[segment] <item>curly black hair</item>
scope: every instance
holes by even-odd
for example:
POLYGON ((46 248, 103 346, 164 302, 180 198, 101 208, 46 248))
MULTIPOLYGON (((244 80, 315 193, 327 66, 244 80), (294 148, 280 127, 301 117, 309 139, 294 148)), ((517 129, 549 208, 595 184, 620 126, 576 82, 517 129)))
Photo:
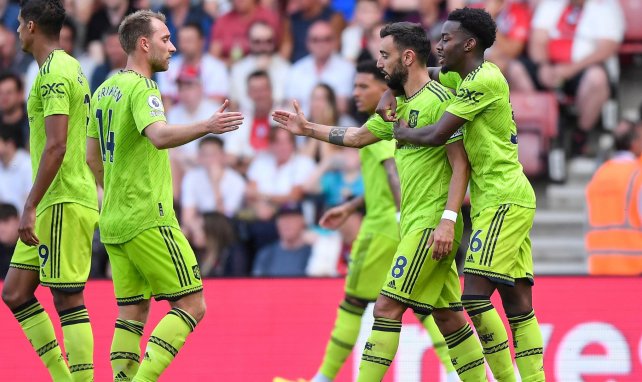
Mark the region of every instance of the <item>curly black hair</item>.
POLYGON ((413 50, 421 63, 425 65, 428 61, 431 51, 431 43, 427 36, 426 32, 420 24, 408 22, 397 22, 395 23, 387 24, 380 30, 380 37, 392 36, 395 45, 401 52, 405 49, 409 49, 413 50))
POLYGON ((461 27, 472 35, 478 42, 484 50, 492 46, 496 39, 496 31, 497 27, 495 22, 488 12, 482 9, 472 8, 461 8, 453 11, 449 14, 447 20, 460 22, 461 27))
POLYGON ((375 60, 363 60, 357 63, 356 72, 366 74, 372 74, 376 80, 382 82, 386 82, 384 73, 377 67, 375 60))
POLYGON ((25 22, 33 21, 45 35, 51 36, 55 36, 59 35, 61 29, 65 18, 65 10, 61 0, 21 0, 20 5, 21 9, 20 14, 25 22))

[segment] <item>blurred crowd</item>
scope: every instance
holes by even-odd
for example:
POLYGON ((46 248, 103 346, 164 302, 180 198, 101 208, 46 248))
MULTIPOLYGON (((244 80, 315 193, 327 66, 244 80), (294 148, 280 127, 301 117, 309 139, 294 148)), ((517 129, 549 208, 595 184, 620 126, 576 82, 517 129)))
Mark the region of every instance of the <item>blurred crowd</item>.
MULTIPOLYGON (((433 41, 439 40, 441 26, 450 10, 464 6, 485 7, 498 23, 498 37, 486 57, 500 66, 514 92, 529 94, 545 91, 555 95, 561 106, 570 110, 574 121, 564 128, 571 139, 570 155, 590 155, 589 135, 602 128, 601 113, 614 98, 619 74, 618 50, 625 36, 624 14, 617 0, 166 0, 66 0, 68 16, 60 35, 62 48, 79 60, 93 90, 127 63, 118 39, 118 26, 123 17, 137 9, 150 8, 164 13, 178 52, 172 57, 169 70, 156 75, 169 123, 187 123, 208 118, 226 97, 234 108, 245 113, 244 125, 237 131, 219 136, 208 136, 171 151, 175 208, 184 231, 197 252, 205 276, 331 276, 344 274, 350 247, 362 219, 356 214, 337 232, 322 230, 316 223, 324 210, 363 194, 358 152, 300 138, 274 127, 270 115, 275 108, 291 108, 291 100, 298 100, 310 121, 331 125, 358 126, 368 117, 355 112, 351 94, 356 62, 378 58, 379 30, 387 22, 408 21, 421 23, 433 41)), ((16 33, 19 7, 14 1, 0 0, 0 271, 5 268, 17 236, 18 217, 31 185, 31 167, 28 151, 29 128, 25 102, 38 69, 32 57, 21 51, 16 33)), ((110 276, 105 251, 96 238, 92 277, 110 276)))

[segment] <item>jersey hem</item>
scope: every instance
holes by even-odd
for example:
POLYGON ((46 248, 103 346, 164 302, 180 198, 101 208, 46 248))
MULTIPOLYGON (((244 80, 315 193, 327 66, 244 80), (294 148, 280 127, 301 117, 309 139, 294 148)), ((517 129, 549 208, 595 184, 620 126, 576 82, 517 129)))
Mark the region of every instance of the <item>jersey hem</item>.
POLYGON ((147 230, 159 227, 170 227, 175 228, 180 230, 180 226, 175 222, 165 223, 161 224, 154 222, 154 223, 147 225, 141 227, 136 230, 126 234, 118 236, 109 236, 103 235, 104 229, 99 222, 99 227, 101 234, 100 239, 103 244, 122 244, 128 242, 133 239, 138 235, 143 232, 147 230))
POLYGON ((39 204, 36 212, 36 216, 38 216, 48 208, 52 206, 57 204, 70 203, 74 203, 86 207, 95 211, 99 211, 98 207, 98 203, 97 199, 95 203, 84 200, 73 199, 69 199, 65 197, 66 198, 54 199, 49 201, 45 204, 39 204))

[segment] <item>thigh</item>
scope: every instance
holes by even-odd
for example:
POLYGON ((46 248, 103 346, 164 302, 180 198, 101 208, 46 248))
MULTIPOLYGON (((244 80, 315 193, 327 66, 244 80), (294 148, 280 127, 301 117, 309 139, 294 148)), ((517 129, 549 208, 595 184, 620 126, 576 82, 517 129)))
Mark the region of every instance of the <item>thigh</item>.
POLYGON ((357 239, 353 244, 350 258, 350 262, 346 279, 345 291, 346 295, 355 297, 361 300, 374 301, 377 297, 385 280, 386 276, 398 245, 399 241, 380 234, 368 233, 360 233, 357 239))
POLYGON ((488 208, 480 212, 473 220, 472 234, 465 264, 464 273, 485 277, 497 284, 513 285, 516 278, 528 277, 527 272, 532 279, 532 258, 530 261, 531 269, 527 270, 520 264, 528 265, 523 256, 530 256, 530 241, 528 237, 534 218, 534 209, 526 208, 512 204, 504 204, 497 207, 488 208), (529 248, 527 254, 522 255, 522 248, 529 248))
POLYGON ((136 267, 150 286, 152 294, 156 300, 166 300, 175 301, 186 295, 203 290, 200 272, 195 255, 183 233, 179 229, 172 227, 156 227, 144 231, 131 241, 126 244, 126 250, 131 261, 136 267))

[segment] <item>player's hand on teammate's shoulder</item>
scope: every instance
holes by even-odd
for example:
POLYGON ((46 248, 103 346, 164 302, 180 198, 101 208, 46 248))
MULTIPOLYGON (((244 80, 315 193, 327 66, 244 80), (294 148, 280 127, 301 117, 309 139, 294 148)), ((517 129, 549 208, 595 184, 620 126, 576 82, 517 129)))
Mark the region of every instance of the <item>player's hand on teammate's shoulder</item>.
POLYGON ((397 119, 396 111, 397 107, 397 102, 395 97, 392 91, 389 89, 385 91, 376 107, 376 112, 384 121, 389 122, 395 122, 397 119))
POLYGON ((293 101, 293 105, 295 112, 293 112, 282 110, 277 110, 272 113, 272 117, 275 122, 277 122, 278 126, 287 130, 296 135, 306 135, 306 125, 308 122, 306 118, 297 101, 293 101))
POLYGON ((211 133, 220 134, 236 130, 243 123, 243 115, 239 112, 231 112, 225 111, 229 105, 229 100, 226 99, 216 112, 208 119, 207 126, 211 133))
POLYGON ((397 141, 397 146, 400 147, 405 143, 405 139, 407 138, 406 134, 409 130, 409 126, 407 122, 403 119, 397 119, 393 124, 393 136, 397 141))

